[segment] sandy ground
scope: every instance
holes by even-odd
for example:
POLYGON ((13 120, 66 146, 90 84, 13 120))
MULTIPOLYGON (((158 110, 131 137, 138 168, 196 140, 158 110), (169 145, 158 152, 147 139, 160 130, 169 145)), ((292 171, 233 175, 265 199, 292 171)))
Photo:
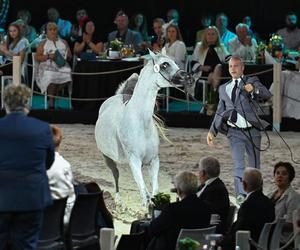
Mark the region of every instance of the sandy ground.
MULTIPOLYGON (((94 135, 94 125, 70 124, 57 124, 62 128, 63 134, 63 141, 61 147, 61 154, 71 163, 74 175, 79 181, 96 181, 105 192, 105 199, 108 207, 114 216, 114 221, 117 235, 129 233, 130 223, 137 218, 142 218, 145 214, 145 210, 143 210, 139 193, 137 186, 132 177, 129 166, 120 166, 120 194, 123 208, 116 207, 114 200, 114 182, 113 177, 109 169, 105 166, 101 155, 96 146, 94 135)), ((226 137, 220 134, 216 139, 214 148, 209 148, 206 143, 206 139, 207 129, 168 128, 166 133, 172 144, 161 140, 160 149, 160 168, 159 179, 160 191, 170 193, 170 188, 172 188, 172 177, 181 170, 197 171, 196 164, 200 157, 209 155, 213 155, 218 158, 222 165, 221 176, 231 194, 234 194, 233 183, 233 177, 232 162, 226 137)), ((290 154, 286 146, 278 135, 269 131, 268 135, 270 139, 270 148, 261 153, 262 169, 264 180, 264 192, 268 193, 274 188, 273 177, 273 165, 278 161, 291 161, 290 154)), ((300 163, 300 133, 292 132, 282 132, 281 135, 292 150, 295 160, 300 163)), ((296 177, 293 182, 294 188, 300 193, 300 164, 293 164, 296 169, 296 177)), ((267 148, 267 137, 263 135, 262 147, 267 148)), ((144 173, 145 180, 150 191, 147 169, 144 173)), ((172 199, 175 200, 175 194, 171 194, 172 199)))

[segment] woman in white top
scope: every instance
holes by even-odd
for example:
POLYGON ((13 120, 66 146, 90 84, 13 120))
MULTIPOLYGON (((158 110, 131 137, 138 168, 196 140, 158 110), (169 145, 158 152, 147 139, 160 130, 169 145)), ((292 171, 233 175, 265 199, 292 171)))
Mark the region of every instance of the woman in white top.
POLYGON ((70 215, 76 198, 74 190, 73 180, 73 176, 71 168, 70 163, 63 158, 59 153, 60 144, 62 139, 61 129, 56 126, 52 125, 51 124, 51 128, 53 136, 53 140, 55 148, 55 159, 52 165, 48 171, 47 169, 48 180, 49 178, 49 184, 51 195, 53 199, 59 199, 63 198, 68 197, 66 207, 65 209, 64 224, 67 224, 69 221, 70 215))
MULTIPOLYGON (((56 95, 59 90, 63 88, 65 83, 71 82, 71 69, 67 61, 71 59, 72 55, 68 45, 66 41, 58 37, 58 31, 57 26, 54 22, 49 22, 46 27, 47 37, 45 41, 44 41, 38 46, 36 54, 36 59, 39 63, 37 70, 38 71, 36 77, 37 84, 41 90, 42 94, 46 92, 50 95, 56 95), (58 58, 55 54, 57 49, 65 60, 65 65, 58 65, 58 58)), ((52 109, 54 108, 54 98, 49 96, 49 108, 52 109)))
MULTIPOLYGON (((3 44, 0 45, 0 53, 2 56, 2 63, 0 64, 4 64, 12 61, 13 56, 20 56, 21 58, 21 62, 23 63, 26 56, 26 53, 29 46, 29 43, 27 39, 22 37, 19 25, 15 23, 11 23, 8 28, 8 33, 6 38, 3 44)), ((2 74, 7 75, 11 75, 12 73, 12 66, 11 64, 1 68, 2 74)))
POLYGON ((166 31, 167 35, 167 42, 163 48, 161 53, 164 54, 168 55, 170 58, 174 60, 180 69, 184 70, 185 66, 186 56, 187 55, 186 46, 182 39, 180 31, 177 25, 171 24, 167 27, 166 31))

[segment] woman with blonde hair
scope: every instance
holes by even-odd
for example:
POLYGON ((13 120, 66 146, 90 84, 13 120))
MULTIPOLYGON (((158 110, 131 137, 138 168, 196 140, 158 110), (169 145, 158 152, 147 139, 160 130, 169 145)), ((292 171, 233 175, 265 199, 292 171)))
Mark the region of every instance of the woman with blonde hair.
MULTIPOLYGON (((215 90, 219 86, 221 73, 222 73, 221 63, 224 62, 229 53, 225 47, 221 42, 221 41, 218 29, 214 26, 210 26, 205 29, 202 39, 202 41, 197 43, 192 56, 192 70, 194 74, 194 78, 198 80, 201 77, 206 78, 211 85, 215 90)), ((201 89, 202 85, 196 83, 195 93, 195 97, 198 98, 201 96, 201 89)))
POLYGON ((46 27, 46 39, 38 46, 36 54, 36 59, 39 63, 37 77, 36 75, 37 84, 41 90, 42 94, 46 92, 50 95, 49 100, 49 108, 54 110, 54 98, 53 96, 57 94, 59 90, 63 88, 65 83, 71 82, 71 69, 67 61, 71 59, 72 55, 68 45, 66 41, 58 37, 58 29, 57 25, 53 22, 49 22, 46 27))

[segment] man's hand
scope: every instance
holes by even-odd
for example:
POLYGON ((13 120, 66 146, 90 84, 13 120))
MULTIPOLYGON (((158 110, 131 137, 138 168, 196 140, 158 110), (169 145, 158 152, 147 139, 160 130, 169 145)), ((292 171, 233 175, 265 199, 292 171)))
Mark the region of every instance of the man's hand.
POLYGON ((207 137, 207 142, 208 146, 212 147, 214 144, 213 145, 214 135, 210 132, 208 132, 207 137))
POLYGON ((249 93, 253 92, 254 90, 254 88, 252 84, 248 83, 246 83, 246 85, 244 87, 245 91, 249 93))

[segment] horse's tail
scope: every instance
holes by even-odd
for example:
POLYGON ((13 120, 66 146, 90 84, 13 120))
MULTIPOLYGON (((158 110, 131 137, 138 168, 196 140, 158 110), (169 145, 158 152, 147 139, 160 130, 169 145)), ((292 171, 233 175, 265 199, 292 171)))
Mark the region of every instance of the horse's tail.
POLYGON ((132 95, 136 84, 138 80, 139 75, 137 73, 133 73, 128 79, 121 83, 115 93, 116 94, 125 94, 132 95))
POLYGON ((170 141, 166 135, 165 131, 167 130, 165 126, 164 122, 158 115, 154 114, 153 115, 154 123, 156 127, 157 127, 159 132, 159 136, 165 140, 167 142, 171 144, 173 144, 172 141, 170 141))

